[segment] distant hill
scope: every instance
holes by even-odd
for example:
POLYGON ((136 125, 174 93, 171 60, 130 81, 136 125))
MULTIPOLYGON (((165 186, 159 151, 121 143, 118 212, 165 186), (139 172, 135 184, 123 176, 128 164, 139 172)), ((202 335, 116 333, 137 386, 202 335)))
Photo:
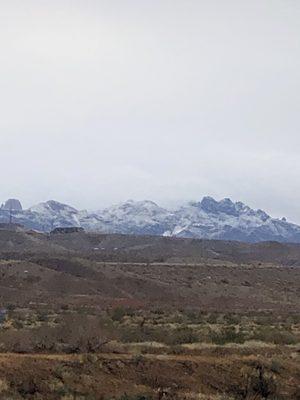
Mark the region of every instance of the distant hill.
POLYGON ((0 230, 0 258, 5 259, 17 259, 21 253, 25 259, 35 254, 49 257, 62 256, 84 257, 96 261, 103 261, 133 263, 146 263, 195 264, 210 262, 215 263, 253 264, 268 263, 274 265, 300 267, 300 244, 291 244, 274 242, 246 243, 234 241, 211 240, 153 236, 110 234, 88 233, 81 232, 49 234, 22 231, 0 230))
POLYGON ((210 197, 205 197, 199 202, 192 202, 183 205, 177 209, 172 211, 162 207, 151 201, 135 201, 131 200, 108 208, 92 212, 78 210, 68 205, 52 200, 34 206, 26 210, 22 210, 22 206, 18 200, 9 200, 0 210, 0 222, 4 223, 8 221, 8 210, 13 210, 13 222, 23 225, 27 228, 43 232, 48 232, 58 227, 83 227, 86 231, 106 233, 117 233, 139 235, 152 235, 191 238, 198 238, 241 241, 246 242, 274 241, 283 242, 300 243, 300 227, 283 219, 273 218, 264 211, 253 209, 241 202, 234 202, 228 198, 218 201, 210 197))

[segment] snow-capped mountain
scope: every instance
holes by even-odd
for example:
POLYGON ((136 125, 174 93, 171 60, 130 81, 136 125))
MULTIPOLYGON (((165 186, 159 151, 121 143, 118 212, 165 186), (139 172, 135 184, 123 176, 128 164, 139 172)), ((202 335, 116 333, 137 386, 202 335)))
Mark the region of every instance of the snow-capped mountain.
POLYGON ((233 203, 230 199, 224 199, 219 202, 210 197, 204 197, 200 203, 191 203, 186 206, 181 207, 176 213, 177 224, 170 233, 172 236, 229 240, 234 240, 250 242, 254 242, 270 240, 300 242, 300 227, 296 225, 289 223, 284 219, 281 220, 272 218, 262 210, 254 210, 240 202, 233 203))
POLYGON ((23 211, 21 206, 12 211, 5 208, 0 208, 0 222, 8 222, 9 213, 13 212, 13 222, 23 225, 27 228, 47 232, 57 227, 67 227, 71 226, 82 227, 88 231, 145 235, 159 235, 192 238, 204 238, 252 242, 276 240, 282 242, 300 242, 300 226, 288 222, 284 219, 274 219, 262 210, 254 210, 241 202, 234 203, 229 199, 217 201, 210 197, 204 197, 201 202, 193 202, 183 205, 176 210, 171 211, 161 207, 151 201, 135 201, 131 200, 96 212, 79 211, 72 207, 52 200, 32 207, 23 211))
POLYGON ((151 201, 138 201, 128 200, 127 202, 113 206, 97 213, 105 223, 111 227, 113 231, 129 234, 131 233, 138 234, 163 235, 166 230, 166 226, 168 226, 173 218, 173 214, 169 211, 160 207, 155 203, 151 201))
POLYGON ((45 228, 41 229, 48 231, 56 227, 75 226, 80 227, 81 224, 78 218, 78 211, 74 208, 65 204, 63 204, 53 200, 43 203, 37 205, 32 207, 28 210, 30 213, 35 215, 37 222, 45 228))

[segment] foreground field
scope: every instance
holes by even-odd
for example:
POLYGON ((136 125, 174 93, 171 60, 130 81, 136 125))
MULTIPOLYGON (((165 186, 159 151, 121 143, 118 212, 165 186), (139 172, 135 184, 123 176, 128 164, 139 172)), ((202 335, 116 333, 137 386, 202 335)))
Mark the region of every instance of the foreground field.
POLYGON ((300 309, 299 292, 300 272, 297 246, 270 244, 252 246, 227 242, 175 241, 158 238, 137 238, 118 236, 74 234, 51 237, 24 233, 0 232, 0 399, 103 399, 107 400, 204 399, 224 400, 229 399, 300 399, 300 309))
POLYGON ((257 355, 248 355, 236 349, 228 348, 224 350, 206 350, 211 355, 155 355, 151 354, 139 355, 124 354, 70 355, 22 355, 8 354, 0 356, 0 367, 1 379, 0 387, 2 398, 20 399, 25 398, 48 399, 170 399, 227 399, 282 398, 295 399, 299 398, 299 365, 293 358, 292 349, 273 350, 259 350, 257 355))

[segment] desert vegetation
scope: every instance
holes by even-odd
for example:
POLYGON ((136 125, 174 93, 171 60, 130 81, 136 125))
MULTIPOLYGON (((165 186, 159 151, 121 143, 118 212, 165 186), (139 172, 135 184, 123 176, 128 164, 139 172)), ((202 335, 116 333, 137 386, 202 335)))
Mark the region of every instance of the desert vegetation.
MULTIPOLYGON (((268 399, 299 399, 300 370, 299 366, 300 338, 299 269, 293 266, 251 262, 239 263, 209 259, 191 263, 183 257, 179 263, 169 261, 174 256, 166 249, 166 261, 135 261, 144 254, 134 255, 132 262, 99 260, 92 250, 79 251, 71 250, 78 242, 78 235, 67 237, 55 238, 57 248, 47 254, 29 246, 26 252, 3 253, 0 263, 0 399, 97 399, 106 400, 207 399, 217 400, 268 399)), ((98 245, 95 236, 91 246, 98 245)))

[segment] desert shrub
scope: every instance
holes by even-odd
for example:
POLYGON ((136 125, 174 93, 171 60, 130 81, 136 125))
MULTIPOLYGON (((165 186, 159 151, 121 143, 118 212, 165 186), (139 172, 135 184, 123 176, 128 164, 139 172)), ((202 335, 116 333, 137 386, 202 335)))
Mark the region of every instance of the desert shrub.
POLYGON ((161 308, 155 308, 157 309, 153 310, 153 313, 157 315, 164 315, 165 313, 165 311, 161 308))
POLYGON ((37 317, 38 321, 42 322, 46 322, 50 319, 49 318, 47 311, 39 311, 37 315, 37 317))
POLYGON ((69 393, 69 389, 64 386, 62 386, 55 389, 55 394, 61 398, 68 395, 69 393))
POLYGON ((225 321, 230 325, 238 325, 240 323, 241 319, 241 317, 237 315, 233 314, 226 314, 224 317, 225 321))
POLYGON ((264 342, 273 343, 277 345, 289 345, 298 343, 298 340, 296 336, 292 333, 288 331, 275 329, 275 328, 268 327, 264 327, 255 331, 253 335, 253 339, 262 341, 264 342))
POLYGON ((250 377, 248 387, 248 392, 257 395, 261 396, 264 400, 272 396, 276 395, 277 389, 274 379, 266 374, 263 367, 262 366, 258 366, 255 371, 250 377))
POLYGON ((261 315, 255 318, 255 321, 257 325, 266 326, 271 326, 274 322, 274 316, 266 314, 265 315, 261 315))
POLYGON ((120 336, 122 341, 126 343, 139 342, 146 342, 148 341, 164 343, 171 346, 176 345, 187 343, 193 343, 199 341, 198 335, 191 329, 187 327, 182 327, 175 329, 168 329, 160 327, 155 328, 146 326, 142 327, 138 326, 128 327, 121 327, 121 332, 120 336))
POLYGON ((137 325, 130 326, 127 325, 119 327, 119 333, 121 341, 127 343, 139 343, 149 341, 160 341, 159 334, 161 330, 153 327, 137 325))
POLYGON ((23 328, 24 327, 24 323, 23 321, 19 319, 15 319, 14 321, 13 319, 12 325, 15 329, 19 330, 23 328))
POLYGON ((136 342, 136 343, 145 341, 148 339, 145 333, 145 329, 142 330, 139 326, 133 327, 122 327, 120 330, 120 338, 122 342, 129 343, 136 342))
POLYGON ((271 374, 266 373, 264 367, 261 365, 257 365, 251 370, 244 374, 243 378, 244 382, 238 385, 231 385, 231 391, 236 399, 270 399, 279 400, 276 382, 271 374))
POLYGON ((39 394, 39 387, 38 382, 35 378, 31 377, 26 378, 28 379, 23 379, 19 381, 18 380, 13 382, 12 385, 15 390, 21 395, 21 398, 33 398, 38 392, 39 394))
POLYGON ((15 310, 16 306, 14 304, 9 303, 6 307, 9 312, 13 312, 15 310))
POLYGON ((137 354, 139 355, 134 356, 132 362, 137 366, 141 363, 145 362, 143 361, 145 360, 143 355, 141 354, 137 354))
POLYGON ((115 307, 111 312, 111 319, 114 321, 121 322, 124 317, 126 314, 126 309, 122 307, 115 307))
POLYGON ((2 331, 0 335, 1 351, 5 352, 10 351, 8 352, 23 353, 28 353, 33 351, 33 347, 32 343, 31 332, 28 330, 24 329, 15 331, 9 330, 3 332, 2 331))
POLYGON ((271 361, 270 369, 273 373, 277 373, 277 374, 281 372, 283 368, 282 363, 278 360, 275 359, 271 361))
POLYGON ((82 315, 74 314, 75 315, 70 314, 65 316, 61 325, 52 329, 55 335, 55 343, 60 343, 63 350, 70 353, 93 352, 99 351, 104 344, 107 343, 108 339, 107 333, 102 325, 102 323, 99 319, 82 315))
POLYGON ((199 338, 197 334, 191 329, 187 327, 183 327, 179 328, 169 332, 169 334, 165 339, 164 343, 168 344, 169 345, 178 345, 198 342, 199 338))
POLYGON ((185 353, 185 349, 180 345, 175 345, 171 347, 169 354, 171 354, 178 355, 183 354, 185 353))
POLYGON ((94 317, 84 316, 76 314, 64 315, 59 325, 50 327, 44 324, 40 327, 30 329, 26 328, 17 330, 0 331, 0 335, 1 351, 8 351, 21 353, 36 352, 53 352, 76 353, 84 353, 88 352, 93 353, 101 351, 102 347, 109 341, 108 337, 114 338, 114 333, 109 332, 104 328, 100 319, 94 317))
POLYGON ((147 341, 154 342, 165 342, 165 339, 168 335, 168 331, 165 329, 160 327, 156 327, 142 326, 138 326, 127 328, 127 326, 123 332, 122 339, 126 342, 149 342, 147 341))
POLYGON ((217 321, 218 319, 218 315, 215 313, 210 314, 207 318, 207 323, 210 324, 215 324, 219 321, 217 321))
POLYGON ((274 334, 273 339, 274 344, 281 345, 279 344, 283 344, 290 345, 299 343, 297 338, 293 333, 286 331, 282 331, 274 334))
POLYGON ((0 381, 0 395, 4 395, 2 394, 9 390, 9 383, 5 378, 1 378, 0 381))
POLYGON ((299 324, 300 322, 300 316, 297 314, 293 315, 290 315, 287 320, 287 323, 294 324, 299 324))
POLYGON ((192 322, 197 322, 198 318, 198 314, 195 311, 189 310, 186 313, 186 315, 189 321, 192 322))
POLYGON ((122 395, 118 400, 151 400, 153 399, 152 396, 146 395, 135 395, 131 396, 126 394, 122 395))
POLYGON ((219 345, 223 345, 227 343, 244 343, 246 339, 244 333, 236 331, 237 330, 233 327, 227 327, 220 330, 222 331, 216 332, 212 332, 211 337, 212 342, 215 344, 219 345))
POLYGON ((178 313, 175 313, 172 317, 172 322, 176 324, 182 324, 184 323, 186 319, 182 314, 177 312, 178 313))
POLYGON ((199 324, 204 322, 204 316, 202 312, 198 312, 189 310, 188 312, 187 310, 186 316, 191 324, 199 324))

